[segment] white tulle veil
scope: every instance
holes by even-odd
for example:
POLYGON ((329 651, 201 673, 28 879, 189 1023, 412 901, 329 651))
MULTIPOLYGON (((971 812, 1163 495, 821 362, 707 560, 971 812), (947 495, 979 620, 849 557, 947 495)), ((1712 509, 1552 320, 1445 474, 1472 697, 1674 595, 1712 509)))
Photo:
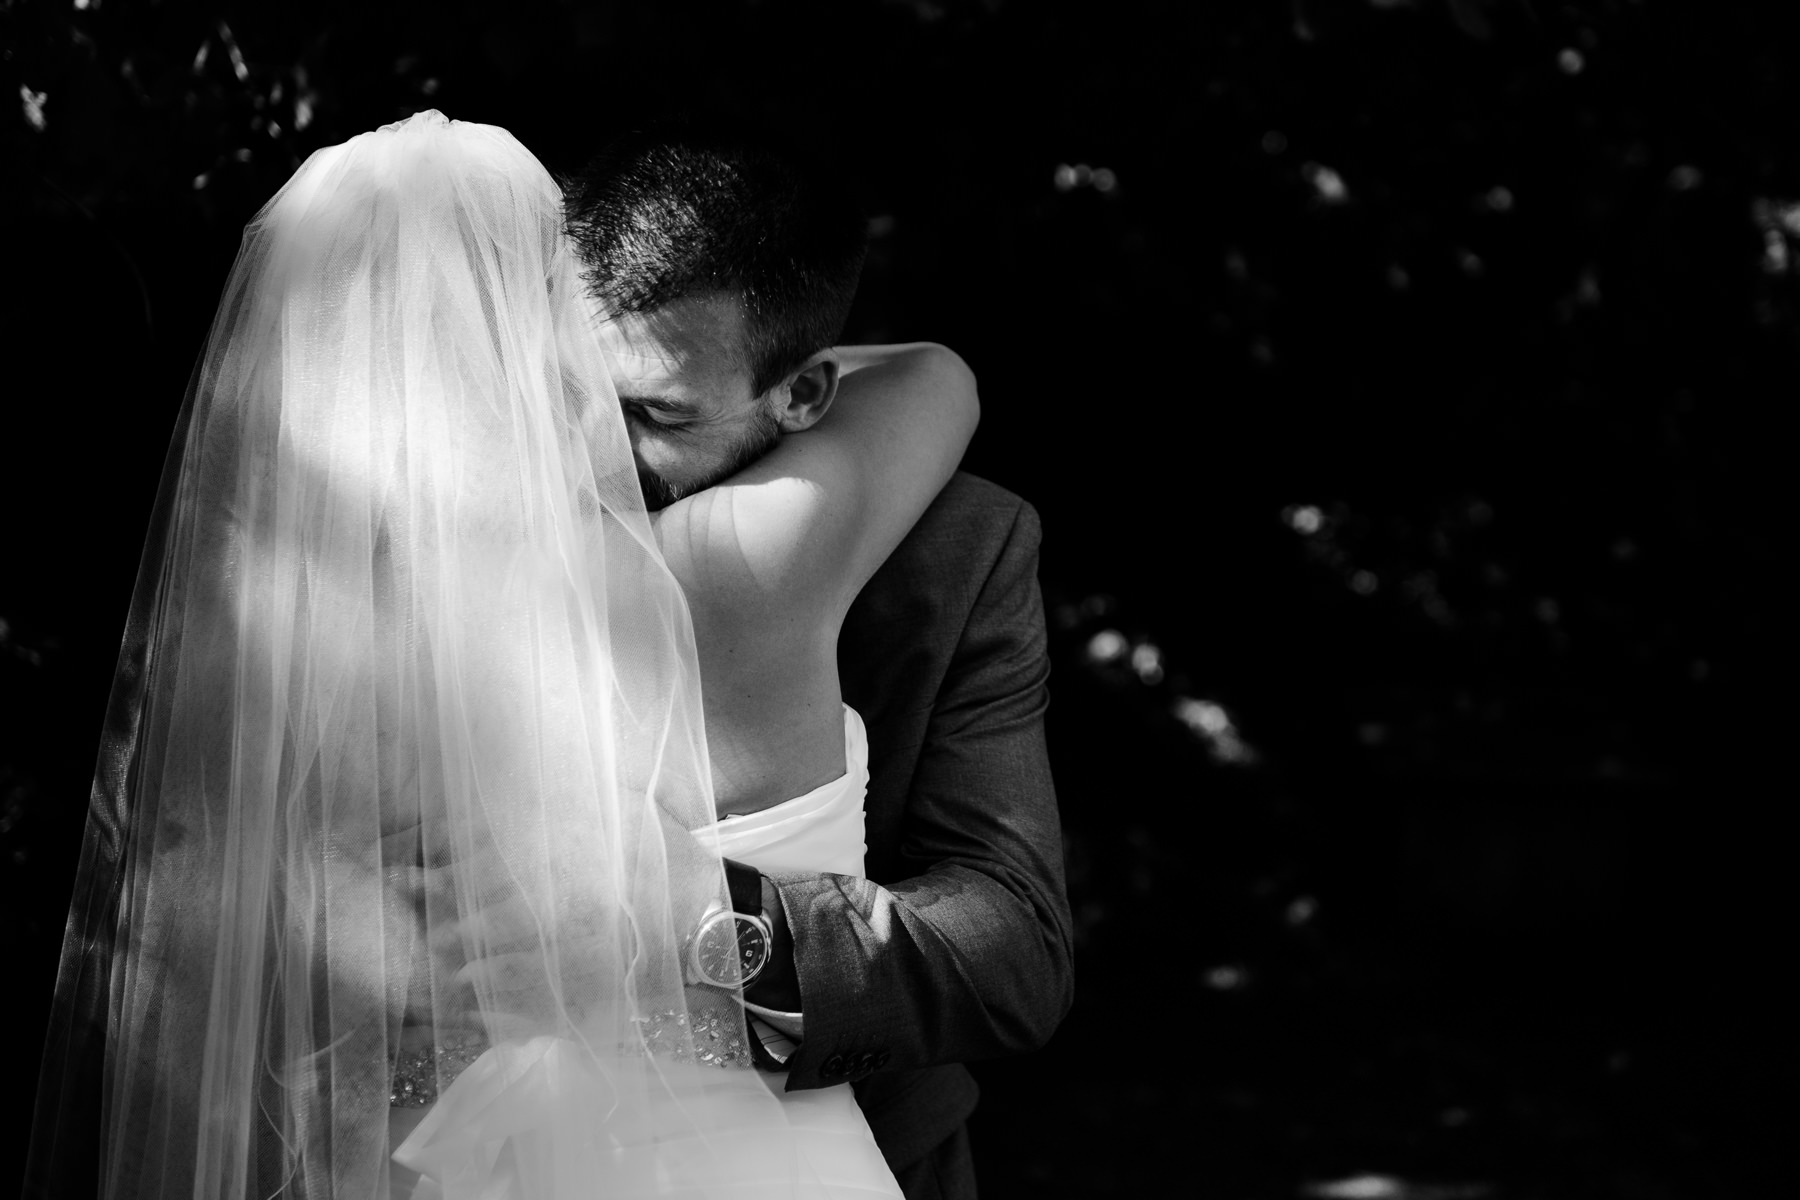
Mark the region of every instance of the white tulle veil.
POLYGON ((540 164, 505 131, 424 114, 315 154, 249 225, 183 409, 143 563, 112 703, 40 1093, 30 1192, 60 1171, 95 1172, 104 1197, 377 1197, 389 1193, 391 1108, 442 1094, 406 1159, 450 1194, 555 1195, 604 1174, 604 1194, 718 1194, 736 1187, 752 1154, 766 1195, 784 1191, 779 1104, 748 1068, 741 1013, 730 994, 685 988, 680 958, 695 917, 726 892, 716 852, 687 834, 713 819, 693 636, 682 595, 657 552, 591 313, 560 228, 560 194, 540 164), (728 1132, 709 1127, 708 1103, 726 1094, 740 1118, 728 1132))

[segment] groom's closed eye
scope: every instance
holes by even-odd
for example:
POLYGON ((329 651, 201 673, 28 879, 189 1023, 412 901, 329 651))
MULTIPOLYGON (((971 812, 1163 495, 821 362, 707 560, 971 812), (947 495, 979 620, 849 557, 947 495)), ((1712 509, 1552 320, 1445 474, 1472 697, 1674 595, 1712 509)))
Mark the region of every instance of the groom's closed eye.
POLYGON ((692 422, 694 413, 685 406, 653 398, 639 397, 621 397, 621 403, 628 417, 646 425, 662 430, 679 432, 692 422))

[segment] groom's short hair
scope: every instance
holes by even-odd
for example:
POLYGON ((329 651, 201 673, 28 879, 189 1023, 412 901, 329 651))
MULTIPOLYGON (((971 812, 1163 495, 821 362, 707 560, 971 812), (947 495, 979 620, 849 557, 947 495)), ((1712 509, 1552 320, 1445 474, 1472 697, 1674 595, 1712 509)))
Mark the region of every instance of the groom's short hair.
POLYGON ((676 125, 632 133, 612 142, 577 175, 563 180, 567 229, 582 260, 585 282, 613 315, 647 312, 688 297, 727 293, 741 297, 749 345, 744 348, 756 395, 762 395, 802 366, 809 356, 838 342, 853 299, 866 250, 866 224, 825 174, 761 142, 676 125))

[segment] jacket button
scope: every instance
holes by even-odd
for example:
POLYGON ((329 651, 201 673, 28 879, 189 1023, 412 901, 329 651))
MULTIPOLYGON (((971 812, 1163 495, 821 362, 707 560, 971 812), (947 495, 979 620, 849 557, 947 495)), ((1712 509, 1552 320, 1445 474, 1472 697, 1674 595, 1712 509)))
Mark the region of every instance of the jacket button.
POLYGON ((827 1058, 820 1068, 820 1076, 827 1078, 841 1078, 846 1072, 846 1064, 842 1055, 834 1054, 827 1058))

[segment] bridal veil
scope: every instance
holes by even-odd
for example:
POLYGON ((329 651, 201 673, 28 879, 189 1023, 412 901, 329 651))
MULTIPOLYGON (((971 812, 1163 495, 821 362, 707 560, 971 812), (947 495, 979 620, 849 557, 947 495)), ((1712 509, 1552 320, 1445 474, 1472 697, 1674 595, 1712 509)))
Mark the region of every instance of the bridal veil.
POLYGON ((732 994, 685 987, 681 955, 696 917, 726 893, 716 849, 688 833, 713 820, 696 660, 685 601, 658 554, 579 273, 561 234, 560 193, 541 165, 505 131, 424 114, 316 153, 250 223, 179 417, 142 563, 109 711, 43 1069, 27 1195, 85 1193, 84 1174, 104 1197, 375 1197, 389 1194, 389 1113, 437 1100, 402 1156, 446 1194, 787 1194, 794 1181, 777 1102, 749 1067, 742 1016, 732 994))

